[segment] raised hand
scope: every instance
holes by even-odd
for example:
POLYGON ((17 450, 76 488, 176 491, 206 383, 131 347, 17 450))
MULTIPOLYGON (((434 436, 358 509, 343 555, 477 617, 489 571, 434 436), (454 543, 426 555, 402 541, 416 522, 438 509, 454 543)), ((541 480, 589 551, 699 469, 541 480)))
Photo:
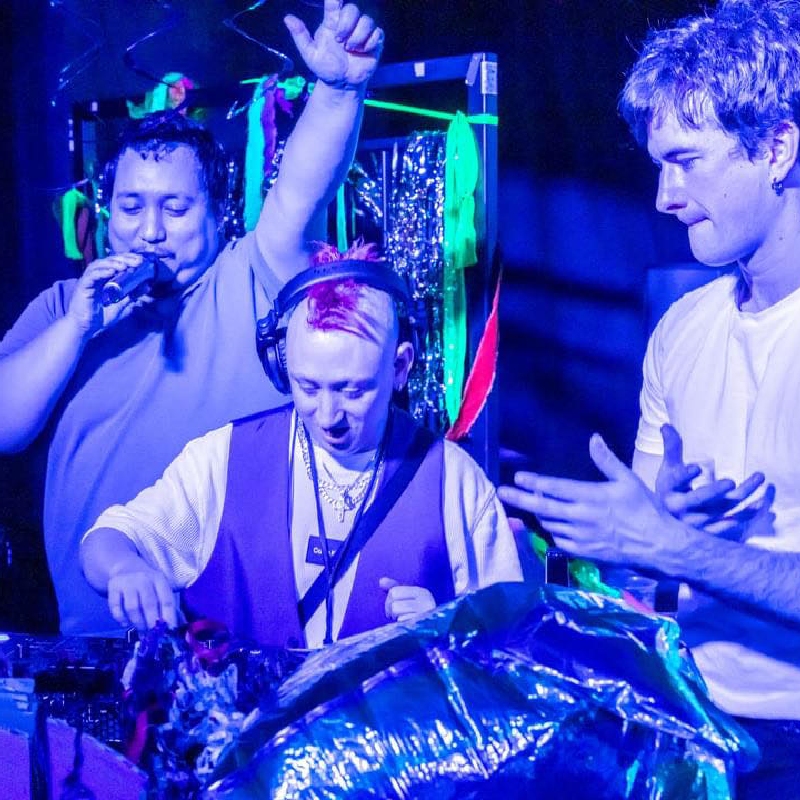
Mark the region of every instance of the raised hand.
POLYGON ((693 480, 701 474, 701 468, 696 464, 686 464, 683 460, 683 443, 678 431, 669 423, 662 425, 661 430, 664 451, 663 458, 656 479, 655 485, 656 493, 663 498, 673 493, 689 492, 693 480))
POLYGON ((354 4, 342 5, 342 0, 324 0, 324 14, 322 22, 312 37, 304 22, 293 15, 287 15, 284 20, 299 52, 310 70, 323 82, 339 88, 356 88, 365 85, 375 70, 383 48, 384 33, 369 16, 362 14, 354 4))
POLYGON ((433 595, 424 587, 400 585, 398 581, 384 576, 379 581, 380 588, 387 592, 385 603, 385 612, 388 619, 398 621, 404 621, 417 615, 434 609, 436 605, 433 595))

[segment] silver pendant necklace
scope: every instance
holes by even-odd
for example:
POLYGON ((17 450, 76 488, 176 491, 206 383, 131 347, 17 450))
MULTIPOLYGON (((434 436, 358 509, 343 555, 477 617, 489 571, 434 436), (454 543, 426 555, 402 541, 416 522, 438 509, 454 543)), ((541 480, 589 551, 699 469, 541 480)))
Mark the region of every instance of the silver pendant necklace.
MULTIPOLYGON (((377 460, 378 450, 356 479, 348 484, 341 483, 335 479, 326 465, 322 465, 327 477, 317 476, 317 489, 320 496, 333 508, 339 523, 343 523, 346 514, 357 508, 364 500, 374 473, 380 465, 377 460)), ((313 483, 313 477, 309 454, 309 444, 304 425, 298 424, 297 429, 298 439, 307 475, 313 483)))

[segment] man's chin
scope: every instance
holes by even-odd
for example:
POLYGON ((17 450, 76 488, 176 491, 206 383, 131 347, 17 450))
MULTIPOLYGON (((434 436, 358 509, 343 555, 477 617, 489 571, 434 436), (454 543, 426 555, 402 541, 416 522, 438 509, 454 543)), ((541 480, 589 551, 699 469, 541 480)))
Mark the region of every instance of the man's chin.
POLYGON ((325 436, 320 443, 321 447, 333 455, 346 455, 350 453, 352 449, 352 442, 349 437, 336 437, 332 438, 325 436))

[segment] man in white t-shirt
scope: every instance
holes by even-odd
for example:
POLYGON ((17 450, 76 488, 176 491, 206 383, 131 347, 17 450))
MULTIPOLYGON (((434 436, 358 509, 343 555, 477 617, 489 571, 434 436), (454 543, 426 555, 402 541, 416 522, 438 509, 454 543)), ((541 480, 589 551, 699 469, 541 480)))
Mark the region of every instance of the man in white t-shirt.
MULTIPOLYGON (((722 709, 737 716, 760 743, 764 758, 756 773, 740 778, 736 796, 797 797, 796 777, 800 759, 800 377, 800 75, 800 4, 792 0, 722 0, 714 12, 680 21, 675 27, 651 34, 626 83, 621 100, 622 112, 660 171, 656 207, 686 224, 693 256, 710 267, 736 263, 738 270, 682 297, 667 311, 650 339, 645 357, 640 420, 631 472, 594 436, 590 454, 610 482, 591 484, 520 474, 515 478, 519 489, 503 488, 500 497, 535 513, 565 551, 684 582, 679 621, 713 699, 722 709), (707 478, 725 478, 745 487, 718 499, 717 507, 693 506, 704 494, 664 495, 664 488, 683 488, 702 468, 707 478), (744 509, 730 506, 753 489, 763 474, 771 484, 744 509), (734 511, 720 536, 715 512, 734 511)), ((718 481, 705 496, 727 487, 718 481)))

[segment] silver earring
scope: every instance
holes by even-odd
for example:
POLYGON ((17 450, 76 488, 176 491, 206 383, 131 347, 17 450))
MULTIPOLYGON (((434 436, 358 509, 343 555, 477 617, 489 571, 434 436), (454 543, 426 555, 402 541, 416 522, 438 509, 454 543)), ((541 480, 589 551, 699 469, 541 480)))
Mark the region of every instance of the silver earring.
POLYGON ((780 197, 784 191, 784 184, 782 180, 778 180, 777 178, 773 178, 771 185, 772 190, 774 191, 776 195, 780 197))

